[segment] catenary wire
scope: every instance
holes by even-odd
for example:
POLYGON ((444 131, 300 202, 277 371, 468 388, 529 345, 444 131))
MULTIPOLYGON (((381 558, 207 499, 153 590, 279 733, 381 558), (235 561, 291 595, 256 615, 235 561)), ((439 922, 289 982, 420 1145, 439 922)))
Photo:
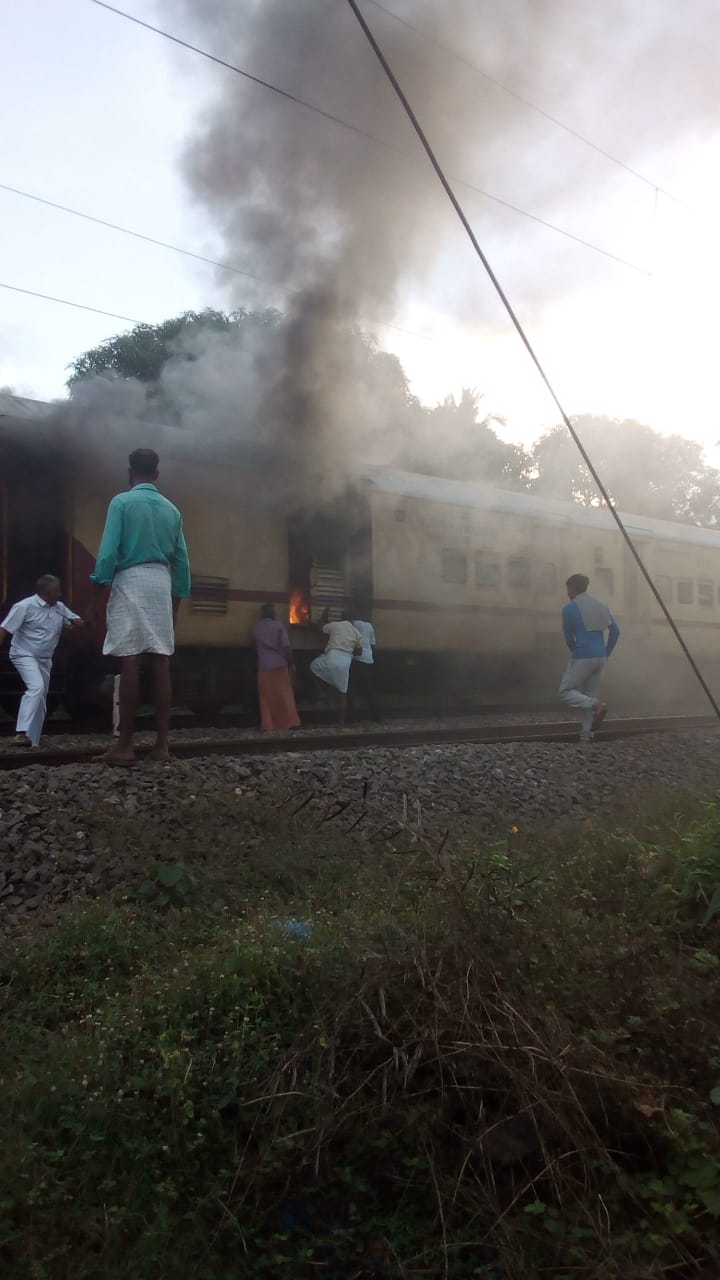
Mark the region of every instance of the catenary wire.
POLYGON ((36 194, 5 183, 0 183, 0 189, 7 192, 51 208, 135 238, 145 242, 194 259, 208 265, 249 278, 258 282, 267 284, 271 283, 257 275, 229 264, 214 260, 184 248, 120 225, 36 194))
POLYGON ((420 38, 442 50, 509 95, 618 167, 624 170, 649 187, 697 216, 702 216, 690 204, 668 189, 663 187, 625 161, 617 157, 589 138, 499 79, 459 52, 388 8, 378 0, 368 0, 368 3, 384 13, 397 23, 410 30, 420 38))
MULTIPOLYGON (((152 326, 152 322, 145 320, 140 320, 86 305, 70 300, 32 290, 25 289, 5 282, 0 282, 0 288, 5 289, 32 297, 86 311, 116 319, 124 320, 136 326, 152 326)), ((255 357, 259 353, 252 348, 236 343, 234 349, 255 357)), ((412 333, 412 331, 400 330, 403 332, 412 333)), ((438 341, 435 339, 428 339, 428 341, 438 341)))
MULTIPOLYGON (((274 92, 289 101, 319 115, 325 119, 396 153, 407 159, 412 158, 404 149, 388 141, 269 82, 211 53, 103 0, 90 0, 96 5, 249 80, 253 83, 274 92)), ((488 200, 619 264, 646 276, 651 274, 648 269, 618 255, 510 202, 503 199, 464 179, 452 178, 456 183, 488 200)))
MULTIPOLYGON (((248 278, 276 289, 280 286, 255 274, 226 263, 217 261, 183 248, 98 217, 4 183, 0 183, 0 189, 7 192, 98 225, 193 259, 216 268, 248 278)), ((391 323, 374 320, 371 324, 392 329, 428 342, 439 343, 438 339, 391 323)))
POLYGON ((0 288, 63 305, 68 306, 108 317, 125 321, 134 325, 141 325, 147 322, 87 305, 39 292, 27 289, 8 283, 0 282, 0 288))
POLYGON ((514 309, 480 244, 464 211, 413 109, 364 16, 356 0, 346 0, 371 48, 394 90, 448 198, 527 352, 559 412, 631 554, 660 608, 716 716, 720 719, 720 708, 702 674, 676 623, 635 546, 602 480, 561 402, 514 309))

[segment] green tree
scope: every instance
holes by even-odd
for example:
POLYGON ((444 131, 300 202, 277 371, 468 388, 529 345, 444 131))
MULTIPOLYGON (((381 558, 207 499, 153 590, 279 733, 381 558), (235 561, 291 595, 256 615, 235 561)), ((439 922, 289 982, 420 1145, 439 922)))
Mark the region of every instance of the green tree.
MULTIPOLYGON (((636 420, 583 415, 572 421, 612 498, 620 510, 650 517, 713 527, 720 521, 720 472, 706 464, 701 444, 677 435, 664 436, 636 420)), ((532 457, 535 475, 530 486, 535 493, 589 506, 598 505, 601 500, 595 484, 565 426, 561 424, 547 431, 535 445, 532 457)))
POLYGON ((413 470, 453 479, 496 484, 501 487, 518 488, 525 486, 531 469, 531 459, 521 446, 503 441, 495 430, 495 425, 504 425, 504 419, 493 413, 480 417, 481 395, 476 389, 463 388, 459 401, 451 395, 431 409, 423 409, 424 423, 417 429, 411 464, 413 470))
POLYGON ((277 327, 281 317, 275 309, 252 313, 241 308, 228 314, 208 308, 201 312, 188 311, 179 316, 154 325, 138 324, 131 331, 108 338, 97 347, 84 353, 71 362, 67 385, 71 393, 78 382, 97 376, 113 376, 125 380, 133 379, 145 383, 158 383, 163 370, 170 359, 183 356, 188 360, 196 359, 197 339, 206 333, 236 333, 239 338, 277 327))
POLYGON ((113 336, 71 362, 68 386, 71 395, 78 395, 81 385, 95 378, 139 384, 145 389, 142 415, 182 424, 189 409, 212 411, 214 399, 222 416, 236 376, 241 386, 241 363, 234 360, 233 351, 253 353, 256 402, 237 391, 236 402, 262 419, 264 429, 279 441, 307 429, 309 443, 325 440, 328 449, 348 466, 362 455, 364 460, 453 479, 466 479, 516 487, 525 485, 531 460, 520 447, 501 441, 493 426, 503 420, 490 414, 480 418, 480 394, 466 388, 457 401, 452 395, 433 407, 423 406, 411 390, 404 368, 396 355, 379 350, 374 340, 356 327, 330 323, 322 311, 287 318, 273 310, 251 312, 241 309, 228 314, 209 309, 199 312, 190 311, 156 325, 139 324, 126 333, 113 336), (178 378, 186 363, 198 362, 196 371, 178 378), (221 351, 227 358, 220 366, 211 359, 221 351))

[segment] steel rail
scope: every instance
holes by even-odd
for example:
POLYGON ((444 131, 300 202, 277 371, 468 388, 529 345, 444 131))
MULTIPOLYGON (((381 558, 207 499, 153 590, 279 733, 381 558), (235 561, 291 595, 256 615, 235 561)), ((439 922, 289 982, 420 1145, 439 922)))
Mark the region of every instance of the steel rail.
MULTIPOLYGON (((491 704, 444 708, 439 705, 400 707, 384 711, 385 723, 395 720, 438 720, 507 715, 541 715, 551 713, 558 708, 556 702, 546 703, 491 704)), ((171 716, 170 729, 193 729, 258 728, 258 713, 237 711, 206 714, 177 712, 171 716)), ((43 730, 43 737, 95 735, 107 735, 110 730, 110 716, 91 715, 83 720, 63 719, 46 720, 43 730)), ((304 728, 326 725, 330 727, 336 723, 337 713, 324 708, 300 707, 304 728)), ((148 714, 137 719, 137 733, 153 730, 153 716, 148 714)), ((9 729, 14 719, 8 716, 7 725, 9 729)))
MULTIPOLYGON (((174 759, 198 758, 216 755, 231 757, 269 756, 283 754, 305 754, 314 752, 433 747, 456 745, 487 745, 519 742, 578 743, 578 728, 567 721, 527 724, 379 730, 365 733, 338 731, 310 736, 301 732, 290 735, 271 735, 255 738, 187 739, 171 742, 171 754, 174 759)), ((718 731, 718 718, 708 715, 617 719, 607 724, 596 734, 596 744, 634 736, 698 730, 718 731)), ((103 768, 96 744, 79 747, 41 749, 36 751, 0 752, 0 770, 19 770, 33 766, 48 767, 73 764, 87 764, 103 768)), ((148 752, 147 748, 138 750, 138 764, 148 752)))

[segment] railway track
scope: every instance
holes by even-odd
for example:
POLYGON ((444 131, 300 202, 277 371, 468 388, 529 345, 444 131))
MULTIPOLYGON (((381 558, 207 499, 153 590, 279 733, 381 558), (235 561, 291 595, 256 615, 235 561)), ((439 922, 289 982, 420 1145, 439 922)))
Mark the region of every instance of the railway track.
MULTIPOLYGON (((433 706, 400 707, 386 712, 386 722, 395 719, 410 720, 451 719, 472 716, 478 717, 514 714, 552 714, 556 709, 556 703, 527 702, 514 705, 494 704, 459 706, 452 708, 433 706)), ((239 711, 211 715, 177 712, 172 715, 171 729, 226 728, 257 728, 259 714, 239 711)), ((107 714, 79 721, 67 719, 54 719, 46 721, 43 730, 43 737, 78 736, 85 734, 108 734, 110 719, 107 714)), ((329 709, 314 707, 300 707, 304 727, 333 726, 337 714, 329 709)), ((137 731, 152 730, 152 716, 139 717, 137 731)), ((6 722, 9 730, 13 722, 9 717, 6 722)))
MULTIPOLYGON (((576 725, 566 721, 522 724, 456 726, 385 729, 361 733, 342 731, 306 734, 301 731, 293 734, 237 738, 192 738, 176 740, 170 745, 174 757, 187 758, 217 755, 236 757, 334 750, 425 747, 459 744, 485 744, 519 742, 577 742, 578 730, 576 725)), ((595 737, 598 743, 655 733, 685 732, 691 730, 719 730, 720 723, 714 715, 621 718, 606 724, 595 737)), ((36 751, 0 752, 0 770, 17 770, 33 765, 54 766, 79 763, 96 763, 98 755, 97 743, 88 746, 52 747, 36 751)), ((138 761, 142 759, 147 750, 138 749, 138 761)))

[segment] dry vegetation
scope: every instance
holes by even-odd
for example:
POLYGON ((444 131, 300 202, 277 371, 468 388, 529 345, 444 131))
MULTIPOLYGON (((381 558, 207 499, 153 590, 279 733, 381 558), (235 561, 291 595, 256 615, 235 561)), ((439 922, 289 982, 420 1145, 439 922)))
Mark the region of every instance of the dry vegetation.
MULTIPOLYGON (((366 831, 330 802, 324 812, 297 795, 274 809, 248 799, 202 869, 184 862, 181 844, 108 900, 68 914, 61 924, 7 942, 0 971, 3 1033, 0 1113, 7 1151, 0 1177, 0 1265, 15 1280, 142 1280, 311 1277, 364 1280, 480 1277, 484 1280, 672 1280, 694 1276, 720 1259, 720 1151, 716 1104, 720 1099, 720 950, 711 900, 720 878, 720 813, 713 802, 649 798, 645 811, 604 830, 510 831, 501 838, 423 836, 402 813, 366 831)), ((151 813, 143 827, 118 818, 114 836, 157 847, 151 813)))

